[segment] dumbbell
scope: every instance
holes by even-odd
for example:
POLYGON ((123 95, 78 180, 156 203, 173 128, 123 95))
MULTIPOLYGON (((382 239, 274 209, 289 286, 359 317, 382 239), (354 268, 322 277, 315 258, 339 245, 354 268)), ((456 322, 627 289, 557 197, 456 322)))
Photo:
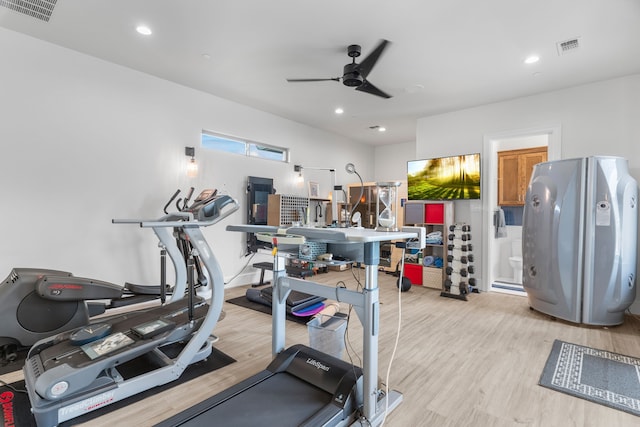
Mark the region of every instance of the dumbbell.
POLYGON ((468 271, 470 274, 474 274, 475 269, 473 265, 471 265, 468 267, 468 271))
POLYGON ((460 282, 459 285, 460 294, 469 294, 467 284, 464 282, 460 282))

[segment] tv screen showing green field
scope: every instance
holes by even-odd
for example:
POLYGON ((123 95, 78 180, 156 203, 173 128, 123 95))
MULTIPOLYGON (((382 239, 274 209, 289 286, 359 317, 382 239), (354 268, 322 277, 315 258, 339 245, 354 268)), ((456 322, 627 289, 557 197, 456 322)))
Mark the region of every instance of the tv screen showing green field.
POLYGON ((407 164, 408 200, 447 200, 470 199, 480 199, 480 153, 410 161, 407 164))

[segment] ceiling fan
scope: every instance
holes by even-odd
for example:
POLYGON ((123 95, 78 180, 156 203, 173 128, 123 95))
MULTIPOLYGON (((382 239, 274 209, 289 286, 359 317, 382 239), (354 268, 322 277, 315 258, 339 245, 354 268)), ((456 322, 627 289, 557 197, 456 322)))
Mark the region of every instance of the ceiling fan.
POLYGON ((354 61, 361 55, 361 45, 352 45, 348 46, 347 51, 348 56, 352 58, 352 62, 344 66, 342 77, 326 78, 296 79, 287 79, 288 82, 297 82, 340 81, 346 86, 353 87, 357 90, 384 98, 391 98, 391 96, 376 87, 367 80, 367 77, 383 52, 390 42, 386 40, 381 40, 374 50, 359 64, 354 61))

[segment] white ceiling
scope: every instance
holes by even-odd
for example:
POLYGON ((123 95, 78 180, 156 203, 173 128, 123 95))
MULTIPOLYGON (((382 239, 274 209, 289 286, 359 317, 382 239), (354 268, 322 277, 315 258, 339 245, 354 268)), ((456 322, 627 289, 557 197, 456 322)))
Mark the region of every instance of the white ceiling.
MULTIPOLYGON (((0 6, 0 26, 203 91, 371 145, 399 143, 415 141, 416 118, 539 93, 640 72, 640 4, 639 0, 323 0, 58 0, 48 23, 0 6), (287 83, 286 78, 326 78, 342 76, 342 67, 352 60, 346 55, 347 44, 362 45, 361 61, 383 38, 392 41, 367 79, 394 97, 385 99, 353 90, 337 82, 287 83), (556 43, 579 37, 580 48, 559 56, 556 43), (134 30, 142 22, 154 30, 151 36, 142 36, 134 30), (524 58, 535 53, 541 58, 537 64, 524 65, 524 58), (369 128, 374 125, 388 128, 383 134, 369 128), (332 112, 338 105, 346 111, 339 117, 332 112)), ((3 0, 2 6, 19 0, 3 0)))

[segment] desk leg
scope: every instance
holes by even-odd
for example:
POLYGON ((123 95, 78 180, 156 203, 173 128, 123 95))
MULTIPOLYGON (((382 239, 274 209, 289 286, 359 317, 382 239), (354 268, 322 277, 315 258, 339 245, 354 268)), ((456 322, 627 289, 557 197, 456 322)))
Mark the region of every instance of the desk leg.
POLYGON ((378 377, 379 312, 378 264, 379 265, 380 242, 373 243, 365 243, 364 250, 365 276, 365 288, 363 292, 364 302, 363 347, 363 386, 364 390, 363 401, 363 414, 369 426, 377 426, 381 424, 386 410, 390 412, 402 402, 402 395, 397 392, 391 392, 382 399, 378 400, 379 394, 377 381, 378 377))
POLYGON ((286 276, 285 261, 284 257, 277 256, 274 256, 272 302, 272 356, 274 357, 284 350, 286 338, 286 299, 290 291, 287 287, 286 291, 281 285, 281 279, 286 276))
POLYGON ((363 349, 364 397, 363 395, 364 413, 366 419, 371 420, 376 412, 378 368, 378 334, 379 330, 378 326, 379 318, 379 292, 377 282, 377 270, 376 266, 370 265, 365 265, 365 288, 363 292, 365 309, 365 319, 363 327, 363 349))

